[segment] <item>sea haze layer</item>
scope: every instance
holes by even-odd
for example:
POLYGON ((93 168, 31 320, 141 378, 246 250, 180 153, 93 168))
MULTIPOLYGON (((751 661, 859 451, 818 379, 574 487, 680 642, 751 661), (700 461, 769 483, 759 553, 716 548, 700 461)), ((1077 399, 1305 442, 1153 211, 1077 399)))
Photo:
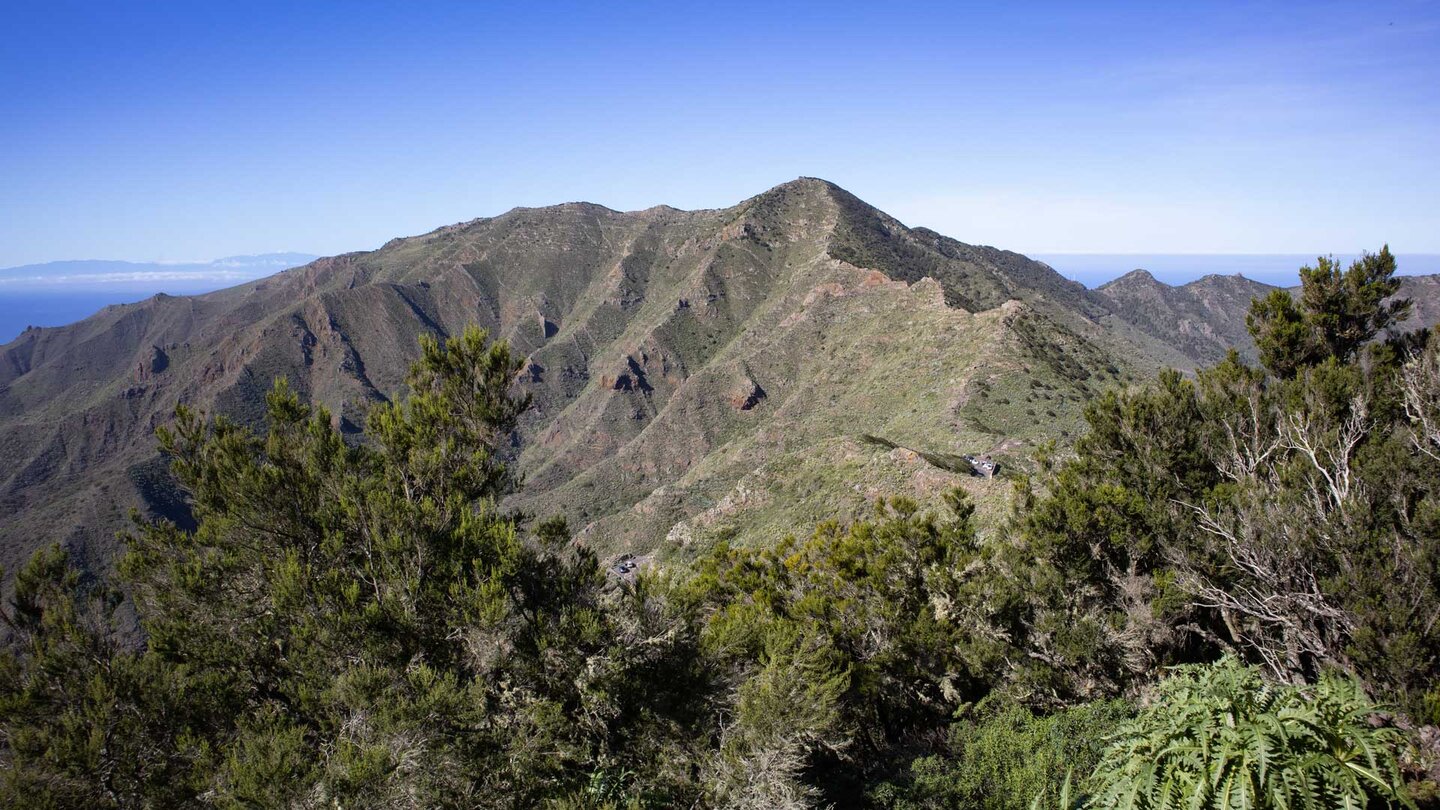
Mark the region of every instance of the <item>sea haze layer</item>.
POLYGON ((60 326, 83 319, 107 305, 139 301, 161 292, 174 295, 198 294, 239 284, 313 261, 314 255, 297 253, 274 253, 251 256, 234 256, 207 262, 151 263, 97 260, 59 261, 0 270, 0 345, 14 339, 28 326, 60 326))
MULTIPOLYGON (((1147 270, 1158 280, 1174 285, 1184 284, 1208 275, 1242 275, 1250 279, 1278 286, 1292 286, 1299 283, 1298 268, 1315 264, 1317 256, 1310 254, 1080 254, 1036 253, 1029 256, 1046 263, 1063 275, 1093 288, 1137 269, 1147 270)), ((1440 254, 1412 254, 1398 253, 1397 260, 1400 275, 1418 275, 1440 273, 1440 254)), ((1335 254, 1335 258, 1348 265, 1359 254, 1335 254)))

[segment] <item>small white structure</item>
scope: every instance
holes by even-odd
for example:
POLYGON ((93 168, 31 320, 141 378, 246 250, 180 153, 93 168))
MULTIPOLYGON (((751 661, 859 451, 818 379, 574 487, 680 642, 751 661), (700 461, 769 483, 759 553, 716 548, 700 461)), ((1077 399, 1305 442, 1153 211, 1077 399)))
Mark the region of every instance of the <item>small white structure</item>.
POLYGON ((988 456, 976 456, 967 454, 963 456, 966 462, 970 464, 973 475, 988 478, 992 478, 999 472, 999 464, 993 460, 988 456))

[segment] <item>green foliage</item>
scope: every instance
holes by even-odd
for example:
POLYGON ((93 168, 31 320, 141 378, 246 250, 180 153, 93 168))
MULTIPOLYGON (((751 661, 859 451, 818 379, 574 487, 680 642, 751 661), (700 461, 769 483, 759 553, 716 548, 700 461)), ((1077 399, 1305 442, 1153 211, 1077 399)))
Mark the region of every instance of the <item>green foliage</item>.
POLYGON ((1300 268, 1302 288, 1299 304, 1284 290, 1274 290, 1265 298, 1254 301, 1246 323, 1256 343, 1263 366, 1282 379, 1293 378, 1299 370, 1332 358, 1342 363, 1349 361, 1369 340, 1405 318, 1411 306, 1408 300, 1385 302, 1399 290, 1399 280, 1394 278, 1397 263, 1386 245, 1376 254, 1365 253, 1345 270, 1331 257, 1319 257, 1316 266, 1300 268))
MULTIPOLYGON (((1001 542, 982 549, 969 564, 958 619, 972 638, 992 639, 990 658, 1007 662, 1001 691, 1032 706, 1059 708, 1089 699, 1141 691, 1160 668, 1238 655, 1260 665, 1271 680, 1300 687, 1333 670, 1348 673, 1418 722, 1434 722, 1434 686, 1440 678, 1440 432, 1440 350, 1427 333, 1379 342, 1373 339, 1404 312, 1403 305, 1381 303, 1392 291, 1393 259, 1384 250, 1341 274, 1328 262, 1306 276, 1310 295, 1302 307, 1283 294, 1255 304, 1255 320, 1269 325, 1269 370, 1248 367, 1235 355, 1189 379, 1172 371, 1145 388, 1101 394, 1087 408, 1088 431, 1069 458, 1042 457, 1040 475, 1017 483, 1016 513, 1001 542)), ((1400 738, 1383 738, 1392 754, 1400 738)))
POLYGON ((185 698, 187 685, 179 674, 148 659, 127 653, 116 641, 113 613, 117 595, 81 581, 60 548, 41 549, 17 575, 10 609, 0 612, 9 635, 7 647, 0 651, 0 754, 0 805, 8 807, 69 808, 137 805, 145 801, 171 806, 193 789, 189 769, 208 760, 206 747, 185 733, 186 726, 215 720, 185 698))
POLYGON ((1158 685, 1150 706, 1120 730, 1096 770, 1091 807, 1121 810, 1159 810, 1163 808, 1291 808, 1298 810, 1329 808, 1359 808, 1408 804, 1395 753, 1402 739, 1397 729, 1371 724, 1375 709, 1355 682, 1328 674, 1309 687, 1268 684, 1257 669, 1240 665, 1231 659, 1211 667, 1185 667, 1158 685))
POLYGON ((701 647, 735 692, 732 720, 722 743, 729 766, 720 774, 718 792, 723 796, 744 795, 776 802, 794 801, 817 790, 845 792, 856 773, 883 771, 887 754, 943 728, 957 701, 981 693, 981 680, 965 657, 966 639, 948 612, 957 585, 953 577, 978 552, 969 503, 957 492, 951 499, 952 515, 945 519, 919 511, 913 502, 898 498, 881 504, 876 519, 846 527, 825 523, 803 542, 788 538, 773 548, 734 548, 724 543, 697 564, 695 574, 680 586, 676 596, 701 618, 701 647))
POLYGON ((524 404, 504 395, 517 366, 505 348, 471 332, 443 344, 428 340, 410 378, 411 396, 372 412, 364 445, 346 443, 325 410, 306 406, 281 383, 268 398, 268 431, 257 436, 222 417, 209 421, 183 408, 160 437, 197 520, 193 532, 163 522, 138 526, 122 567, 147 635, 144 651, 127 651, 109 642, 108 611, 56 554, 39 558, 20 576, 13 622, 24 641, 5 658, 6 799, 33 806, 214 805, 236 807, 336 804, 343 806, 666 806, 684 802, 781 807, 841 796, 909 759, 904 752, 942 733, 956 704, 984 693, 951 610, 965 584, 954 577, 979 553, 970 504, 957 494, 943 520, 901 498, 883 504, 873 520, 821 526, 810 539, 763 551, 720 547, 690 574, 617 586, 558 521, 529 524, 498 505, 516 484, 501 452, 524 404))
POLYGON ((501 453, 524 403, 505 394, 518 365, 503 344, 487 345, 483 332, 472 330, 443 344, 427 339, 409 381, 412 395, 373 412, 366 445, 348 446, 325 411, 305 405, 281 383, 268 398, 268 433, 258 437, 222 417, 210 422, 185 409, 160 437, 199 524, 192 533, 166 523, 139 526, 122 569, 141 613, 148 644, 139 654, 114 646, 104 610, 55 554, 38 558, 20 577, 12 622, 17 640, 4 659, 0 710, 5 733, 4 797, 14 806, 218 805, 232 807, 333 804, 350 807, 530 805, 583 792, 593 763, 624 772, 646 762, 647 788, 679 800, 666 751, 685 721, 683 704, 669 696, 695 677, 683 632, 635 643, 660 621, 641 593, 613 594, 592 554, 571 545, 563 523, 530 526, 498 505, 515 483, 501 453))
POLYGON ((1062 462, 1046 457, 1040 478, 1018 482, 1016 515, 1006 533, 1008 541, 985 548, 979 565, 967 576, 968 622, 998 643, 993 654, 1008 662, 1007 690, 1029 703, 1056 706, 1117 693, 1173 656, 1184 641, 1175 631, 1193 612, 1176 595, 1175 583, 1167 576, 1168 545, 1183 531, 1186 517, 1169 508, 1172 498, 1217 484, 1220 475, 1205 459, 1205 423, 1194 382, 1170 371, 1154 386, 1127 392, 1107 392, 1086 407, 1091 431, 1078 442, 1075 456, 1062 462))
POLYGON ((1376 254, 1365 253, 1344 272, 1333 259, 1319 258, 1316 267, 1301 267, 1302 304, 1328 356, 1343 361, 1347 360, 1376 335, 1403 319, 1409 312, 1410 302, 1406 300, 1384 303, 1399 290, 1400 282, 1394 276, 1397 261, 1386 245, 1376 254))
MULTIPOLYGON (((879 786, 873 793, 879 806, 910 809, 964 807, 979 810, 1024 810, 1037 800, 1068 795, 1071 774, 1088 775, 1098 764, 1107 740, 1134 712, 1124 701, 1097 701, 1045 715, 995 696, 973 707, 951 730, 946 751, 915 760, 905 778, 879 786)), ((1061 799, 1060 806, 1067 807, 1069 802, 1061 799)))
POLYGON ((1255 298, 1247 315, 1247 328, 1255 341, 1261 364, 1279 378, 1292 378, 1300 368, 1315 364, 1322 356, 1322 348, 1305 313, 1287 290, 1275 289, 1264 298, 1255 298))
POLYGON ((1142 683, 1160 666, 1209 660, 1228 652, 1262 664, 1276 679, 1300 683, 1331 667, 1348 671, 1419 719, 1430 719, 1425 698, 1440 675, 1440 526, 1440 456, 1433 402, 1440 401, 1440 379, 1429 334, 1363 345, 1404 309, 1384 303, 1394 260, 1383 250, 1339 274, 1331 262, 1308 274, 1309 310, 1293 309, 1289 297, 1256 302, 1255 312, 1278 341, 1280 319, 1302 324, 1319 355, 1284 349, 1294 367, 1249 368, 1234 355, 1189 379, 1167 372, 1152 387, 1100 395, 1086 410, 1090 431, 1076 444, 1075 454, 1021 487, 1010 547, 992 559, 984 574, 999 582, 1024 581, 1006 600, 1012 609, 983 618, 1012 644, 1011 660, 1027 657, 1007 686, 1026 700, 1064 702, 1122 692, 1142 683))

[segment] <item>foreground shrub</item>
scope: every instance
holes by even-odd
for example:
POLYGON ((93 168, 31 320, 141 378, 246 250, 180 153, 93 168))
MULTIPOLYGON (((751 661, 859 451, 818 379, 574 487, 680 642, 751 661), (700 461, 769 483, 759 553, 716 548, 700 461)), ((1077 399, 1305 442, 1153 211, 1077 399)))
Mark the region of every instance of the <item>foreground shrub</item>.
POLYGON ((1036 796, 1059 796, 1071 773, 1085 774, 1096 767, 1109 737, 1134 713, 1131 705, 1123 701, 1096 701, 1045 716, 1012 702, 991 698, 981 702, 952 727, 948 753, 916 759, 906 780, 885 784, 874 792, 879 805, 894 808, 974 808, 978 810, 1026 810, 1036 796))

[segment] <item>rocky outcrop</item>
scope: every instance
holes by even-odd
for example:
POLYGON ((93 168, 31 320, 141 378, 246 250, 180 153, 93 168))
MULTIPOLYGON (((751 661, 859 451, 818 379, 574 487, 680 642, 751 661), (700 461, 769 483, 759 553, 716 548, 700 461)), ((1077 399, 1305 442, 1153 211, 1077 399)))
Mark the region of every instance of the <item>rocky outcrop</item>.
POLYGON ((748 411, 760 404, 767 396, 765 390, 754 380, 746 379, 730 390, 728 398, 730 405, 737 410, 748 411))
POLYGON ((146 353, 147 357, 136 365, 136 378, 141 381, 147 381, 152 379, 157 375, 163 372, 169 367, 170 361, 169 356, 161 347, 152 345, 146 353))

